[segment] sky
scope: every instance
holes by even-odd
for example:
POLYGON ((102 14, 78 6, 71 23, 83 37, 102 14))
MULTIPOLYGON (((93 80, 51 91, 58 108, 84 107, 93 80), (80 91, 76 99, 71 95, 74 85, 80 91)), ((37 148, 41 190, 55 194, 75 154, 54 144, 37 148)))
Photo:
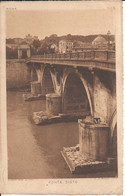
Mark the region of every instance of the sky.
POLYGON ((31 11, 7 11, 6 16, 6 37, 9 38, 14 38, 18 37, 23 38, 28 34, 30 34, 33 36, 38 36, 40 40, 41 39, 44 39, 45 36, 49 36, 52 34, 57 34, 58 36, 70 34, 75 35, 80 35, 101 34, 106 34, 110 29, 111 34, 115 34, 115 19, 113 13, 113 9, 102 9, 100 10, 59 10, 51 11, 53 10, 31 11))

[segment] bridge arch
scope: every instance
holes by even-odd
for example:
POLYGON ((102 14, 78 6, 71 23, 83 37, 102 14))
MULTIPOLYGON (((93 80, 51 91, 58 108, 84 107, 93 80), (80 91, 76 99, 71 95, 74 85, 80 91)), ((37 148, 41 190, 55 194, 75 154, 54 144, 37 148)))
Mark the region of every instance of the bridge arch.
POLYGON ((42 69, 41 83, 42 89, 41 87, 42 91, 42 95, 43 94, 53 93, 55 90, 55 85, 52 72, 51 71, 49 67, 48 66, 44 66, 43 71, 42 69))
POLYGON ((111 133, 110 134, 112 139, 114 131, 115 127, 117 124, 117 114, 116 109, 115 109, 111 117, 110 122, 110 129, 111 133))
POLYGON ((63 83, 63 96, 62 100, 63 104, 63 108, 64 112, 68 113, 73 112, 87 113, 93 115, 93 110, 92 103, 89 90, 86 82, 82 75, 78 72, 70 71, 65 77, 63 83))

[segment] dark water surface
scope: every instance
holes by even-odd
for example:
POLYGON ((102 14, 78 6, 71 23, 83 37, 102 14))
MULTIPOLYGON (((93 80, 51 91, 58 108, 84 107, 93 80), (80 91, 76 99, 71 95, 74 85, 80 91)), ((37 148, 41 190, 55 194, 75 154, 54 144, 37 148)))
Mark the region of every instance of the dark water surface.
POLYGON ((50 125, 40 126, 36 126, 32 121, 32 113, 38 111, 45 110, 45 100, 34 101, 28 102, 24 102, 22 96, 23 92, 8 92, 7 99, 7 111, 8 109, 7 118, 8 118, 7 123, 8 128, 7 132, 8 140, 8 174, 10 179, 27 179, 50 178, 71 178, 80 177, 78 178, 85 177, 100 177, 115 176, 115 172, 105 172, 89 174, 77 175, 71 174, 60 152, 64 147, 68 147, 74 146, 78 144, 78 122, 59 123, 50 125))

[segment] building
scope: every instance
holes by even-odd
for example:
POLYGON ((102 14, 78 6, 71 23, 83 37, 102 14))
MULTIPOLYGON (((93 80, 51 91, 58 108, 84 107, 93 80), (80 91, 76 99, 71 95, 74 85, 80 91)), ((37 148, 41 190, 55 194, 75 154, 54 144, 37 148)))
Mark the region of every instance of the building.
POLYGON ((60 41, 59 42, 59 53, 63 53, 70 52, 72 50, 73 46, 73 42, 66 40, 62 40, 60 41))
POLYGON ((51 47, 51 48, 53 51, 53 52, 57 53, 58 51, 59 50, 57 45, 56 44, 52 44, 51 47))
POLYGON ((92 46, 99 49, 107 49, 108 47, 108 41, 102 36, 100 35, 96 37, 92 42, 92 46))
POLYGON ((19 45, 20 44, 25 40, 22 38, 14 38, 14 40, 15 44, 19 45))
POLYGON ((97 49, 96 46, 92 45, 92 43, 88 42, 82 42, 78 41, 74 43, 74 47, 72 48, 72 52, 81 52, 85 50, 96 50, 97 49))
POLYGON ((109 50, 115 50, 116 45, 115 47, 115 41, 113 42, 114 41, 110 41, 109 48, 109 50))
POLYGON ((24 59, 30 57, 30 48, 28 44, 22 44, 18 46, 18 59, 24 59))

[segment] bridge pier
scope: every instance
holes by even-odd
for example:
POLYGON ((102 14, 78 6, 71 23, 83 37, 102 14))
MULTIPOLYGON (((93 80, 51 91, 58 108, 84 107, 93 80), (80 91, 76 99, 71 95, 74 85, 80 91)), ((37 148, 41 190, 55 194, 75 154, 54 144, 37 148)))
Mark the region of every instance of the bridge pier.
POLYGON ((41 94, 41 83, 38 81, 34 81, 32 82, 31 83, 31 94, 34 96, 39 96, 37 95, 41 94))
POLYGON ((117 162, 116 158, 110 157, 109 154, 109 133, 110 127, 106 124, 101 123, 97 125, 92 117, 82 120, 78 120, 79 126, 79 145, 72 147, 64 147, 62 152, 61 152, 72 174, 73 173, 82 173, 94 171, 94 172, 99 171, 116 170, 117 168, 117 162))
POLYGON ((109 132, 109 128, 107 124, 101 124, 103 123, 97 124, 95 124, 93 120, 94 119, 88 120, 90 121, 84 120, 78 120, 79 126, 79 137, 80 153, 83 157, 84 160, 89 161, 104 161, 107 159, 108 153, 108 144, 109 132))
POLYGON ((61 96, 55 93, 50 93, 52 94, 47 94, 46 97, 46 112, 53 115, 59 115, 60 112, 61 114, 62 108, 62 100, 61 96))

